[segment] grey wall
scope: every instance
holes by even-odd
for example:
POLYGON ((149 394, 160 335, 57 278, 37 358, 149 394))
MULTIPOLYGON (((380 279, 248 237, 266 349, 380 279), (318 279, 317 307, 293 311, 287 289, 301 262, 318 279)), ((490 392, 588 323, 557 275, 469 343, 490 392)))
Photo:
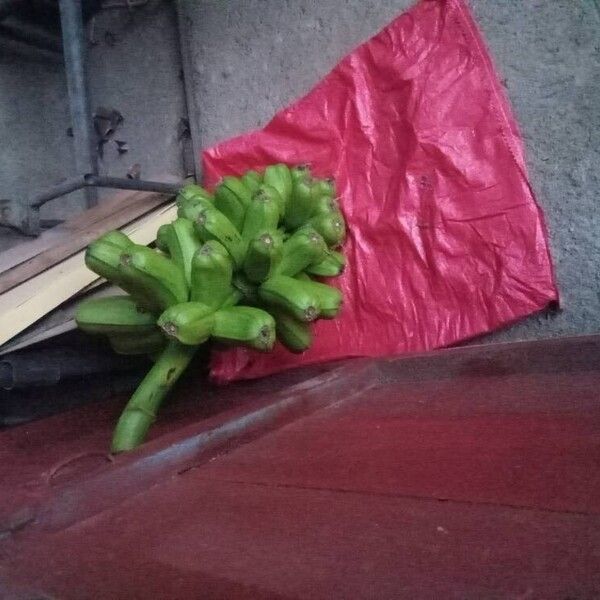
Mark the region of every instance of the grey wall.
MULTIPOLYGON (((555 317, 537 316, 492 337, 498 340, 600 331, 600 220, 596 208, 597 172, 600 144, 600 13, 592 0, 471 0, 471 5, 503 77, 524 135, 532 182, 547 218, 564 311, 555 317)), ((407 0, 239 0, 233 1, 209 0, 188 3, 192 24, 194 64, 193 84, 204 146, 265 124, 277 110, 307 92, 343 55, 376 32, 411 3, 407 0)), ((120 138, 128 140, 132 151, 121 158, 108 146, 106 161, 111 173, 122 174, 131 163, 140 161, 147 176, 153 173, 180 173, 180 149, 175 136, 177 119, 184 113, 172 7, 155 0, 128 21, 117 11, 103 13, 96 21, 95 31, 100 43, 91 49, 92 94, 94 104, 113 104, 126 118, 120 138), (106 29, 116 34, 116 44, 112 47, 103 42, 106 29)), ((44 121, 42 140, 29 152, 17 142, 27 136, 27 125, 14 126, 15 94, 37 83, 36 75, 20 73, 12 96, 3 90, 15 71, 2 60, 0 64, 0 136, 10 135, 14 142, 1 149, 0 184, 4 196, 11 190, 21 194, 31 183, 21 166, 27 156, 44 157, 40 170, 49 180, 59 176, 66 152, 63 144, 52 141, 64 125, 64 106, 61 102, 60 73, 45 73, 41 81, 63 121, 56 131, 44 121)), ((40 103, 30 99, 32 109, 40 103)))
MULTIPOLYGON (((24 60, 15 55, 0 51, 0 197, 24 199, 46 182, 57 182, 63 175, 65 166, 73 160, 72 148, 66 135, 68 124, 68 106, 65 101, 66 87, 64 71, 60 65, 44 61, 24 60)), ((0 235, 4 234, 5 243, 19 238, 0 231, 0 235)), ((68 203, 64 209, 71 208, 68 203)))
MULTIPOLYGON (((132 163, 140 163, 145 178, 169 175, 182 177, 182 150, 177 137, 178 119, 186 114, 181 78, 175 16, 172 5, 160 0, 150 0, 147 6, 130 14, 125 10, 107 10, 99 13, 88 27, 88 37, 96 42, 88 46, 89 80, 91 107, 104 106, 117 108, 125 119, 115 138, 128 141, 129 153, 119 155, 113 143, 107 144, 99 166, 100 172, 123 177, 132 163)), ((70 125, 65 74, 62 65, 5 52, 0 44, 0 193, 0 197, 25 199, 41 189, 74 174, 72 142, 65 132, 70 125)), ((78 192, 45 205, 40 213, 42 218, 65 218, 83 208, 83 195, 78 192)), ((5 229, 0 229, 0 250, 19 242, 23 238, 5 229)), ((102 190, 99 195, 106 196, 109 192, 102 190)))

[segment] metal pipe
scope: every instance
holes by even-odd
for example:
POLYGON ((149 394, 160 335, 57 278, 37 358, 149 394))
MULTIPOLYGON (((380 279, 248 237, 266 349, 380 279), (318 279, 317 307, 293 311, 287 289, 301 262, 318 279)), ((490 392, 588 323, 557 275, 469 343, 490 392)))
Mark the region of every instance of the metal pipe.
POLYGON ((11 354, 3 357, 0 361, 0 387, 6 390, 37 386, 53 385, 62 380, 95 374, 125 372, 140 368, 147 364, 147 358, 138 356, 119 356, 101 349, 72 348, 60 347, 11 354))
POLYGON ((144 191, 149 191, 167 194, 176 194, 181 188, 183 184, 179 182, 175 183, 170 183, 150 181, 135 179, 122 178, 103 176, 89 174, 84 176, 85 184, 87 186, 144 191))
MULTIPOLYGON (((81 0, 59 0, 64 56, 75 150, 75 167, 77 172, 97 174, 98 170, 97 158, 87 86, 85 66, 85 34, 83 22, 81 0)), ((89 187, 86 191, 86 199, 88 208, 97 204, 97 194, 95 189, 89 187)))
POLYGON ((66 194, 83 188, 87 189, 99 187, 145 191, 151 191, 163 194, 176 194, 184 184, 184 182, 170 183, 101 176, 89 174, 71 178, 47 189, 37 195, 26 204, 12 200, 0 200, 0 225, 17 229, 26 235, 39 235, 41 227, 49 223, 40 220, 40 207, 48 201, 66 194))
POLYGON ((179 46, 182 65, 184 87, 192 145, 194 157, 194 173, 196 182, 200 183, 201 179, 200 161, 201 151, 201 139, 199 117, 193 89, 193 65, 191 49, 189 42, 190 38, 189 25, 191 21, 186 12, 186 0, 176 0, 179 46))
POLYGON ((29 205, 34 208, 38 208, 50 200, 83 188, 93 188, 97 187, 143 191, 149 191, 168 194, 176 194, 181 188, 183 183, 179 182, 175 183, 170 183, 113 177, 94 175, 96 174, 88 174, 77 177, 71 178, 51 187, 37 195, 32 199, 29 205))
POLYGON ((47 202, 53 199, 85 187, 85 179, 83 175, 65 180, 45 190, 37 195, 30 201, 29 206, 34 208, 38 208, 47 202))

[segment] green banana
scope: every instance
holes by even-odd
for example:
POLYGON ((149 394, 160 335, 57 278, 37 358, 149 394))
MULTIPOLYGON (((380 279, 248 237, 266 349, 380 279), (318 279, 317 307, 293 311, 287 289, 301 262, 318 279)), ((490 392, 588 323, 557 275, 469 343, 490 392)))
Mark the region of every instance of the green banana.
POLYGON ((219 210, 231 221, 238 230, 241 230, 244 222, 244 216, 247 208, 250 204, 252 193, 241 180, 235 177, 228 176, 224 178, 215 190, 215 196, 214 205, 219 210))
POLYGON ((171 223, 169 228, 166 233, 166 237, 168 252, 171 258, 182 270, 185 276, 188 287, 191 283, 191 272, 192 258, 201 245, 201 243, 195 232, 193 223, 188 219, 181 217, 171 223))
POLYGON ((313 289, 306 286, 307 282, 298 280, 288 276, 281 275, 277 275, 268 279, 262 283, 258 290, 259 297, 268 304, 276 306, 284 310, 301 321, 306 322, 312 321, 319 317, 321 308, 319 298, 313 289))
POLYGON ((334 180, 331 178, 326 179, 315 179, 313 185, 313 193, 314 197, 325 196, 332 198, 336 198, 336 192, 334 180))
POLYGON ((167 342, 165 337, 155 325, 153 330, 145 333, 137 334, 117 333, 109 335, 109 341, 113 349, 116 353, 126 355, 149 354, 153 354, 163 349, 167 342))
POLYGON ((266 232, 250 242, 248 248, 244 261, 243 270, 246 276, 251 282, 260 283, 269 277, 273 272, 281 258, 282 252, 282 244, 277 242, 277 236, 272 236, 270 233, 266 232))
POLYGON ((323 260, 315 264, 309 265, 306 270, 308 274, 324 277, 335 277, 340 275, 344 270, 346 262, 343 254, 333 250, 328 250, 323 260))
POLYGON ((339 289, 326 284, 314 281, 310 280, 300 282, 308 293, 312 293, 318 298, 320 309, 320 318, 329 319, 335 318, 341 310, 343 297, 339 289))
POLYGON ((315 198, 313 196, 311 217, 319 215, 341 214, 340 208, 338 203, 336 199, 326 195, 322 195, 315 198))
POLYGON ((272 230, 277 228, 280 214, 279 202, 276 200, 275 195, 263 189, 259 189, 253 196, 250 204, 247 209, 242 230, 242 238, 247 242, 255 238, 261 233, 267 230, 272 230))
POLYGON ((328 214, 323 214, 312 217, 309 221, 309 223, 324 239, 328 246, 332 247, 336 247, 342 244, 345 239, 346 232, 345 227, 345 222, 341 213, 330 213, 328 214))
POLYGON ((198 302, 185 302, 168 307, 160 316, 157 323, 167 337, 175 339, 181 343, 187 345, 197 345, 205 342, 212 333, 214 322, 214 308, 198 302))
POLYGON ((286 207, 290 201, 292 192, 292 177, 289 168, 283 164, 269 165, 265 170, 263 180, 264 184, 275 188, 281 197, 282 203, 280 207, 282 217, 285 213, 286 207))
POLYGON ((243 175, 241 179, 244 184, 250 191, 253 195, 257 191, 259 187, 263 180, 262 175, 254 170, 249 170, 243 175))
POLYGON ((141 289, 136 278, 132 278, 121 270, 121 257, 123 250, 114 244, 98 240, 89 245, 85 254, 85 264, 90 270, 114 284, 119 286, 133 297, 138 306, 151 312, 160 312, 161 308, 160 304, 151 296, 147 294, 145 289, 141 289))
POLYGON ((311 184, 309 180, 298 179, 293 186, 291 199, 287 206, 284 218, 284 223, 288 229, 294 229, 302 225, 312 216, 314 200, 311 191, 311 184))
POLYGON ((101 240, 96 240, 90 244, 86 250, 84 260, 87 267, 96 274, 115 284, 120 285, 123 278, 119 271, 120 256, 122 252, 121 248, 109 242, 105 242, 101 240))
POLYGON ((212 198, 210 193, 204 188, 196 184, 188 184, 182 188, 178 193, 176 200, 178 204, 183 201, 192 201, 201 199, 205 199, 211 202, 212 198))
POLYGON ((191 300, 205 304, 216 310, 230 297, 234 290, 231 284, 233 267, 231 258, 226 248, 214 239, 202 245, 192 258, 191 277, 191 300))
POLYGON ((281 219, 285 211, 285 205, 280 193, 273 187, 265 183, 262 183, 254 194, 253 193, 253 198, 257 196, 257 195, 261 195, 266 198, 267 197, 274 201, 277 205, 279 210, 278 219, 279 221, 281 219))
POLYGON ((290 174, 292 181, 293 186, 300 181, 310 182, 310 170, 308 165, 304 164, 305 165, 300 165, 290 168, 290 174))
POLYGON ((171 224, 163 224, 158 228, 155 243, 157 248, 163 252, 168 253, 170 248, 168 247, 171 227, 171 224))
POLYGON ((297 231, 288 239, 283 243, 283 253, 282 258, 275 270, 279 274, 292 276, 299 272, 304 270, 310 265, 321 260, 324 257, 327 250, 326 244, 320 234, 310 227, 306 227, 297 231))
POLYGON ((221 342, 241 344, 263 351, 268 351, 272 349, 276 338, 275 329, 275 323, 273 317, 265 311, 257 308, 245 306, 236 306, 220 309, 214 315, 214 326, 212 332, 212 337, 221 342))
POLYGON ((240 234, 236 228, 227 217, 215 208, 207 208, 199 213, 194 223, 196 230, 202 241, 206 241, 215 240, 221 243, 228 251, 231 256, 236 267, 241 267, 245 251, 243 242, 240 234))
POLYGON ((270 309, 275 319, 277 339, 290 351, 296 353, 301 353, 308 349, 312 343, 312 333, 310 324, 301 321, 281 310, 276 310, 270 309))
POLYGON ((101 236, 98 240, 105 242, 110 243, 122 249, 126 249, 135 244, 127 235, 122 232, 118 230, 114 230, 106 233, 101 236))
POLYGON ((127 281, 127 285, 132 285, 136 292, 136 296, 141 296, 149 302, 158 306, 163 310, 171 305, 187 301, 189 292, 184 274, 173 261, 145 246, 136 245, 123 252, 120 259, 119 271, 127 281))
POLYGON ((81 302, 78 306, 75 316, 75 320, 79 328, 88 333, 97 334, 127 333, 132 334, 138 334, 150 332, 155 330, 155 317, 148 312, 139 309, 134 299, 128 296, 122 295, 88 299, 81 302))
POLYGON ((178 209, 177 213, 178 217, 186 218, 192 221, 195 221, 201 212, 206 209, 214 208, 214 204, 213 201, 203 197, 196 197, 198 198, 178 201, 178 209))

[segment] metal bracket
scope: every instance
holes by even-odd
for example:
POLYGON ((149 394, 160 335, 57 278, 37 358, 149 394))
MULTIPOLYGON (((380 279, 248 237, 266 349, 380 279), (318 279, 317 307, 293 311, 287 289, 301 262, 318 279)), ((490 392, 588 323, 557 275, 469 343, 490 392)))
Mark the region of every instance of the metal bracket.
POLYGON ((0 226, 10 227, 18 230, 25 235, 36 236, 40 234, 43 224, 40 220, 40 207, 50 200, 83 188, 94 188, 98 187, 142 191, 148 191, 167 194, 176 194, 184 184, 183 182, 169 183, 103 176, 91 174, 68 179, 36 195, 27 204, 11 199, 0 199, 0 226))

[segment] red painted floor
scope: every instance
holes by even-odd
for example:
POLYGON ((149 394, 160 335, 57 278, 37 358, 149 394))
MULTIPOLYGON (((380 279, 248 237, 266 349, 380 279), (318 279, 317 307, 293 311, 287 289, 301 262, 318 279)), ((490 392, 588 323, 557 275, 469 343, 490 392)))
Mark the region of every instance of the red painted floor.
MULTIPOLYGON (((11 480, 18 504, 4 498, 4 537, 0 540, 1 580, 7 598, 323 598, 590 599, 600 597, 600 337, 481 348, 466 348, 395 361, 358 361, 304 381, 274 379, 221 392, 228 410, 204 415, 208 421, 170 421, 171 427, 140 451, 108 464, 98 450, 101 437, 97 430, 89 432, 100 463, 91 456, 44 489, 44 476, 75 447, 83 453, 86 446, 68 426, 61 446, 56 432, 62 420, 75 422, 73 414, 55 418, 52 429, 44 422, 0 434, 12 444, 4 460, 33 438, 49 448, 49 461, 21 456, 22 480, 11 480), (233 436, 233 423, 244 426, 233 436)), ((188 387, 179 391, 188 402, 188 387)))

